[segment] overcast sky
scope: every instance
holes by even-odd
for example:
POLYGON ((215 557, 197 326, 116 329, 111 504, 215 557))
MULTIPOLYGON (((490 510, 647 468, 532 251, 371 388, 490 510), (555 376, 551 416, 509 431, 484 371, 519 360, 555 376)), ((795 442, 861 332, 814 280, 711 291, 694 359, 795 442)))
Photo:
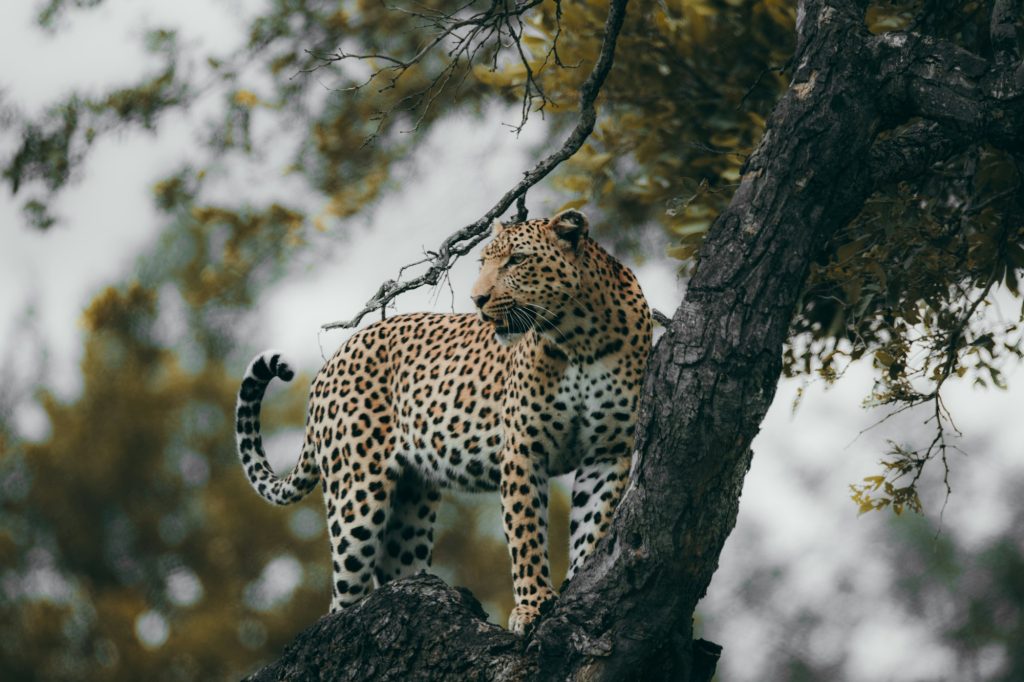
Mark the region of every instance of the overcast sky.
MULTIPOLYGON (((755 680, 762 663, 774 654, 778 635, 755 614, 740 611, 735 595, 752 561, 742 544, 756 533, 774 560, 793 565, 792 608, 829 601, 838 576, 855 568, 855 593, 870 605, 893 576, 870 552, 888 518, 878 513, 858 518, 846 486, 876 472, 886 437, 912 438, 925 415, 913 415, 857 438, 860 431, 883 415, 859 409, 871 386, 870 370, 856 367, 832 391, 812 382, 795 416, 790 406, 799 382, 785 380, 754 447, 755 455, 742 499, 740 518, 704 607, 709 619, 703 636, 726 645, 723 680, 755 680)), ((377 210, 328 243, 328 258, 299 264, 255 305, 251 349, 276 346, 309 372, 347 336, 341 332, 319 334, 319 324, 352 315, 384 280, 456 229, 478 218, 529 166, 542 132, 535 121, 518 140, 499 124, 510 115, 499 111, 482 121, 454 120, 439 125, 417 157, 401 166, 402 186, 377 210)), ((195 148, 189 127, 203 113, 199 110, 168 117, 156 136, 131 132, 98 143, 83 170, 83 179, 64 191, 55 207, 63 222, 45 234, 24 225, 18 202, 5 191, 0 197, 0 292, 0 358, 18 358, 16 322, 28 306, 34 307, 51 354, 50 380, 68 398, 77 390, 77 364, 81 354, 80 312, 101 288, 119 281, 156 237, 163 222, 151 203, 151 186, 195 148)), ((98 10, 74 12, 56 38, 33 29, 31 19, 38 2, 8 1, 0 12, 0 83, 7 100, 30 114, 70 88, 92 93, 107 85, 125 83, 156 66, 138 47, 145 26, 178 25, 189 43, 228 48, 244 38, 242 21, 260 2, 192 0, 147 1, 109 0, 98 10)), ((1003 531, 1011 520, 1004 496, 990 493, 1022 473, 1024 373, 1011 371, 1009 392, 976 391, 954 386, 946 399, 970 446, 970 460, 958 456, 952 461, 954 493, 943 514, 946 529, 977 544, 1003 531)), ((842 619, 823 624, 814 647, 849 648, 853 655, 847 672, 850 680, 933 679, 949 674, 952 658, 913 617, 881 605, 857 632, 845 632, 842 619)), ((398 311, 466 309, 476 260, 467 258, 452 271, 452 290, 422 291, 399 300, 398 311)), ((636 269, 650 303, 668 313, 682 295, 671 263, 654 257, 636 269)), ((279 176, 264 177, 260 186, 243 171, 232 181, 263 197, 291 191, 279 176)), ((42 436, 48 428, 40 410, 26 402, 17 415, 26 435, 42 436)), ((530 195, 533 214, 544 214, 563 202, 540 191, 530 195)), ((927 515, 937 518, 943 499, 935 493, 925 498, 927 515)), ((294 457, 285 448, 274 453, 274 461, 289 462, 294 457)), ((11 150, 10 137, 0 140, 0 150, 11 150)))

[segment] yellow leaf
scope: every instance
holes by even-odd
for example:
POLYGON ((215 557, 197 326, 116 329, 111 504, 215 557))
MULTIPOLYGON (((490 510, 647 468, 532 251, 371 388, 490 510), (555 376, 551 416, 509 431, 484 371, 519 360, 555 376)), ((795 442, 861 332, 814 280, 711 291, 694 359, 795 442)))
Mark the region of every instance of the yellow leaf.
POLYGON ((234 93, 233 98, 234 103, 242 107, 251 108, 259 104, 260 101, 256 94, 248 90, 239 90, 234 93))
POLYGON ((736 148, 740 142, 739 136, 732 133, 716 133, 710 137, 710 142, 717 147, 730 150, 736 148))
POLYGON ((880 475, 873 476, 865 477, 863 480, 872 484, 873 489, 877 489, 881 486, 884 481, 884 477, 880 475))
POLYGON ((500 87, 507 87, 521 83, 525 77, 526 71, 523 63, 516 63, 497 70, 493 70, 489 67, 481 65, 474 66, 473 71, 474 77, 483 84, 500 87))
POLYGON ((734 167, 725 170, 719 174, 721 178, 726 181, 732 183, 738 182, 741 176, 739 167, 734 167))
POLYGON ((537 36, 524 36, 520 42, 530 49, 533 54, 538 55, 544 55, 549 48, 549 42, 546 38, 542 38, 537 36))
POLYGON ((584 206, 588 203, 588 199, 584 198, 579 198, 567 202, 553 212, 556 214, 566 210, 573 209, 578 209, 584 206))
POLYGON ((670 226, 670 231, 678 236, 685 237, 705 233, 709 228, 711 223, 707 220, 699 220, 695 221, 691 221, 670 226))
POLYGON ((848 261, 861 252, 863 248, 865 240, 859 239, 842 245, 837 249, 836 256, 838 262, 841 263, 848 261))
POLYGON ((586 170, 593 172, 599 170, 609 162, 613 158, 613 154, 609 153, 592 153, 590 154, 580 154, 572 160, 573 164, 586 170))
POLYGON ((696 253, 696 245, 687 245, 689 244, 670 247, 666 250, 666 255, 671 258, 678 260, 688 260, 696 253))

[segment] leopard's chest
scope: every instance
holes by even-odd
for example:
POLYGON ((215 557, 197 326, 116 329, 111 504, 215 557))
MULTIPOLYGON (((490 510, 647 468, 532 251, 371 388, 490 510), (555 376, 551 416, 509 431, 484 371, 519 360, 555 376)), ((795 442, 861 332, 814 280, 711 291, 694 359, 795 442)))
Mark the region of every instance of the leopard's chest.
POLYGON ((550 419, 544 419, 552 424, 560 424, 565 427, 548 429, 550 444, 548 451, 547 469, 550 475, 561 475, 578 468, 584 461, 603 454, 603 436, 615 430, 608 423, 619 400, 623 400, 623 408, 629 403, 616 379, 612 367, 599 362, 588 365, 571 365, 567 367, 555 390, 557 398, 552 404, 550 419))

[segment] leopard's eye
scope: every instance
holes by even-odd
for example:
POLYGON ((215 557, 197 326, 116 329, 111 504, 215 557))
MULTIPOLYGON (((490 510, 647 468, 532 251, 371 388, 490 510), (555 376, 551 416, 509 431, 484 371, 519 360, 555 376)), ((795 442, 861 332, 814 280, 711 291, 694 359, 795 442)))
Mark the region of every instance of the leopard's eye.
POLYGON ((511 266, 519 264, 523 262, 527 259, 529 254, 523 253, 512 253, 508 259, 507 265, 511 266))

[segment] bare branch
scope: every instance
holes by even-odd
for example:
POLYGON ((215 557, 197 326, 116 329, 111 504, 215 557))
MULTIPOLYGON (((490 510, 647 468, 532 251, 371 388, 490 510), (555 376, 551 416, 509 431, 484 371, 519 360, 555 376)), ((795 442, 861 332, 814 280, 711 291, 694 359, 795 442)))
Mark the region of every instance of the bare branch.
POLYGON ((655 309, 652 309, 652 316, 657 323, 663 327, 667 329, 671 326, 671 318, 659 310, 655 309))
POLYGON ((776 72, 781 75, 791 66, 791 60, 789 60, 781 66, 769 66, 764 68, 752 84, 748 88, 734 109, 740 111, 748 98, 752 93, 761 83, 765 75, 772 72, 776 72))
MULTIPOLYGON (((597 61, 580 89, 580 103, 577 123, 560 148, 539 162, 482 217, 446 238, 438 248, 426 272, 408 281, 386 280, 360 312, 349 320, 333 322, 323 325, 323 329, 350 328, 357 326, 366 315, 385 306, 403 293, 428 285, 435 286, 459 257, 466 254, 486 237, 494 220, 505 213, 508 208, 561 163, 577 152, 592 132, 596 121, 595 103, 613 63, 616 43, 625 15, 627 0, 611 0, 605 26, 605 34, 597 61)), ((520 204, 521 211, 525 204, 520 204)))

